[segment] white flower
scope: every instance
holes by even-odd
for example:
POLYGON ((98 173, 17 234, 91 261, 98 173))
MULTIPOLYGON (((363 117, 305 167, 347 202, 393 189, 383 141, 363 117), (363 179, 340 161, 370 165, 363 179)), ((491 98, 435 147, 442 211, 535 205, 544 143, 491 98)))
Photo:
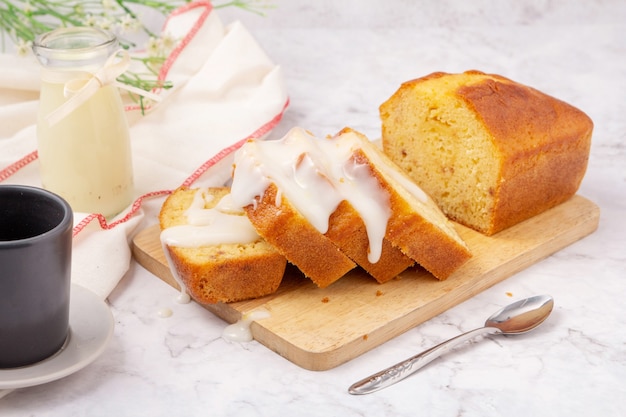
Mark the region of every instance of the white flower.
POLYGON ((122 32, 133 32, 141 27, 141 22, 140 22, 132 16, 130 14, 126 14, 120 18, 118 24, 122 32))
POLYGON ((114 24, 114 22, 110 19, 108 17, 104 16, 97 21, 96 25, 100 28, 104 30, 111 30, 111 29, 114 24))
POLYGON ((25 56, 29 54, 32 50, 32 41, 26 41, 22 39, 21 38, 16 46, 16 53, 20 56, 25 56))
POLYGON ((161 50, 161 40, 160 38, 150 37, 146 45, 146 51, 149 57, 156 57, 160 56, 161 50))
POLYGON ((83 25, 88 27, 92 27, 96 26, 96 17, 91 14, 86 14, 82 20, 83 25))
POLYGON ((166 33, 162 33, 160 38, 163 50, 167 53, 173 49, 176 45, 177 41, 169 32, 164 32, 166 33))
POLYGON ((146 51, 149 57, 158 58, 166 57, 177 44, 177 40, 169 33, 162 33, 160 37, 150 37, 146 45, 146 51))

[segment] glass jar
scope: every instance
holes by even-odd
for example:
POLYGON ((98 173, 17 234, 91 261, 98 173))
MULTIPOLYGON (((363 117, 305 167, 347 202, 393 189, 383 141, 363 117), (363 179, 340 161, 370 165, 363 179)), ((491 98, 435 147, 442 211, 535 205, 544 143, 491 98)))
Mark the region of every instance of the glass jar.
POLYGON ((34 41, 33 50, 42 66, 40 100, 37 122, 38 151, 42 186, 60 195, 70 203, 75 212, 99 213, 109 217, 119 213, 132 203, 133 195, 133 175, 128 123, 118 89, 115 85, 97 80, 98 85, 85 101, 79 104, 67 105, 80 91, 68 92, 68 84, 84 84, 103 68, 109 60, 119 49, 118 39, 109 32, 89 27, 59 28, 40 36, 34 41), (62 106, 69 110, 53 121, 50 116, 62 106))

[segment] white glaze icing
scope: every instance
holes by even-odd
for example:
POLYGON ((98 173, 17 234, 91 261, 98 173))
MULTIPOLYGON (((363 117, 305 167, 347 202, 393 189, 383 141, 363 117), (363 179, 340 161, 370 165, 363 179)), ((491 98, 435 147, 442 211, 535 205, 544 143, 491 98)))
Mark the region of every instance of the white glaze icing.
POLYGON ((353 154, 361 145, 356 135, 352 133, 343 134, 336 138, 318 139, 303 129, 295 128, 280 140, 268 141, 249 141, 235 154, 235 166, 231 191, 233 202, 242 207, 254 202, 255 197, 262 195, 270 183, 275 183, 280 192, 275 205, 280 206, 280 196, 284 195, 290 202, 320 233, 327 233, 330 216, 342 201, 348 201, 364 221, 368 235, 370 248, 368 256, 371 263, 379 260, 388 219, 391 213, 387 194, 380 186, 377 180, 371 176, 368 166, 354 161, 353 154))
POLYGON ((225 340, 235 342, 248 342, 253 340, 253 336, 250 327, 252 322, 270 317, 271 315, 269 311, 263 308, 259 308, 251 312, 242 315, 241 319, 223 329, 222 336, 225 340))
POLYGON ((230 195, 226 195, 212 208, 205 208, 205 203, 212 201, 214 197, 203 189, 199 189, 195 194, 192 203, 185 212, 186 224, 170 227, 162 231, 160 239, 170 246, 185 247, 195 247, 225 244, 250 243, 258 240, 259 236, 243 211, 242 207, 236 207, 233 203, 230 195))
POLYGON ((181 284, 181 288, 180 292, 175 299, 177 303, 182 304, 186 304, 190 302, 191 301, 191 297, 190 296, 187 292, 185 288, 182 284, 182 281, 179 281, 180 286, 181 284))
POLYGON ((179 303, 188 303, 191 299, 187 293, 184 283, 172 260, 167 246, 182 247, 195 247, 225 244, 250 243, 260 238, 241 208, 235 207, 229 195, 225 196, 212 208, 205 208, 206 204, 215 198, 204 189, 197 189, 192 202, 185 212, 187 224, 170 227, 163 230, 160 235, 161 242, 171 273, 181 289, 180 293, 175 300, 179 303))
POLYGON ((191 302, 191 298, 187 292, 184 284, 177 269, 174 264, 169 251, 167 238, 162 231, 160 236, 162 249, 167 262, 171 273, 174 279, 177 283, 180 289, 179 293, 175 299, 177 303, 184 304, 191 302))

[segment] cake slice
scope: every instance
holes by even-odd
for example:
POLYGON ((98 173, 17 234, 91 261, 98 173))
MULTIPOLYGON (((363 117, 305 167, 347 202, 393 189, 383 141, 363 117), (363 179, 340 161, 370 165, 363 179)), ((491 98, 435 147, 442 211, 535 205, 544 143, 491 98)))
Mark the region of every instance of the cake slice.
POLYGON ((563 202, 576 193, 586 170, 593 127, 591 119, 579 109, 534 89, 500 76, 473 71, 460 74, 435 73, 404 83, 381 107, 383 151, 433 198, 442 210, 452 219, 487 235, 491 235, 540 213, 563 202))
MULTIPOLYGON (((284 194, 274 183, 270 183, 256 198, 253 204, 246 205, 244 209, 248 217, 258 233, 289 261, 296 266, 302 273, 313 281, 318 287, 323 288, 333 283, 355 267, 355 263, 346 255, 327 237, 316 229, 292 204, 290 199, 286 198, 284 194)), ((233 187, 240 183, 233 181, 233 187)))
POLYGON ((454 228, 452 224, 440 210, 434 201, 376 146, 363 135, 346 127, 335 138, 354 142, 352 158, 355 163, 367 168, 370 174, 388 195, 390 215, 387 222, 385 237, 392 245, 426 269, 437 278, 442 280, 447 278, 471 257, 471 252, 454 228))
POLYGON ((275 292, 281 283, 286 266, 286 259, 258 235, 243 211, 230 204, 229 188, 192 189, 181 187, 173 192, 165 201, 160 212, 159 219, 161 230, 161 239, 170 269, 181 288, 200 304, 211 304, 219 302, 232 302, 261 297, 275 292))

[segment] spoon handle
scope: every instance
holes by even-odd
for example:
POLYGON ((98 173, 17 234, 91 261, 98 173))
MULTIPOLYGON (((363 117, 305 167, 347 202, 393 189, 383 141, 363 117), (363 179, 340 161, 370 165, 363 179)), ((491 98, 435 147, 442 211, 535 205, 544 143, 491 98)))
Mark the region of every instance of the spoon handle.
POLYGON ((439 344, 392 366, 376 373, 357 382, 349 388, 349 393, 357 395, 371 393, 387 387, 396 383, 411 375, 435 359, 462 343, 480 335, 501 333, 501 330, 494 327, 482 327, 477 329, 467 332, 439 344))

